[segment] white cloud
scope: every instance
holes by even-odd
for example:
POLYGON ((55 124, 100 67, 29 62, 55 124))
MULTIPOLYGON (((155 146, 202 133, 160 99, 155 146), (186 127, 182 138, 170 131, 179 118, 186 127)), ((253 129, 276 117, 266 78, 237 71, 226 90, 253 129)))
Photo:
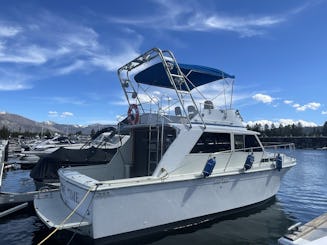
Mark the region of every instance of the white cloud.
POLYGON ((237 17, 221 16, 216 15, 200 18, 204 21, 197 21, 197 28, 206 30, 207 29, 215 29, 220 30, 231 31, 239 33, 242 37, 249 37, 263 34, 262 27, 267 27, 286 21, 283 18, 274 16, 252 17, 237 17))
POLYGON ((300 106, 295 109, 298 111, 305 111, 307 108, 304 106, 300 106))
POLYGON ((45 54, 45 50, 39 47, 32 45, 34 46, 24 47, 19 49, 13 50, 9 50, 9 52, 1 53, 0 54, 0 64, 1 62, 12 63, 21 63, 38 64, 42 64, 46 62, 47 58, 45 54))
POLYGON ((20 28, 16 26, 11 26, 5 25, 0 23, 0 37, 12 37, 16 35, 20 32, 21 32, 21 28, 20 28))
POLYGON ((157 0, 158 8, 159 12, 149 13, 147 17, 141 16, 134 16, 125 18, 115 17, 108 17, 109 21, 117 24, 138 26, 142 28, 162 29, 166 29, 184 31, 228 31, 237 33, 242 37, 249 37, 263 35, 269 27, 277 25, 287 21, 290 17, 299 13, 311 5, 308 4, 294 10, 290 10, 281 14, 261 15, 256 15, 252 13, 249 13, 245 15, 229 15, 220 11, 212 11, 212 9, 204 8, 201 4, 201 2, 191 1, 186 5, 175 1, 163 0, 157 0))
POLYGON ((96 54, 92 57, 91 62, 94 66, 101 67, 109 71, 115 71, 120 67, 126 63, 126 61, 130 60, 133 58, 137 57, 139 54, 134 50, 128 50, 125 52, 123 52, 119 55, 110 55, 112 54, 100 55, 96 54))
POLYGON ((327 115, 327 111, 322 111, 321 114, 323 115, 327 115))
POLYGON ((59 68, 58 70, 58 74, 59 74, 63 75, 68 74, 75 71, 83 68, 85 64, 85 62, 80 60, 75 61, 73 64, 72 64, 66 67, 59 68))
POLYGON ((321 105, 320 103, 314 102, 310 102, 310 103, 303 105, 302 106, 298 104, 293 105, 293 107, 295 107, 297 111, 306 111, 308 109, 313 110, 317 110, 321 105))
MULTIPOLYGON (((143 38, 141 35, 135 35, 134 42, 118 41, 112 38, 103 45, 99 41, 99 34, 92 28, 79 22, 72 21, 39 8, 34 16, 25 16, 22 14, 19 21, 20 25, 16 27, 14 22, 11 26, 0 24, 0 64, 8 65, 14 64, 22 68, 30 68, 30 81, 55 76, 68 74, 77 70, 90 71, 97 69, 104 69, 114 71, 128 60, 138 55, 137 49, 142 42, 143 38), (15 36, 15 38, 10 37, 15 36)), ((19 89, 24 89, 24 87, 19 87, 15 86, 19 89)))
POLYGON ((21 83, 17 82, 19 83, 10 83, 12 84, 5 82, 4 83, 0 81, 0 91, 10 91, 23 90, 31 88, 29 87, 25 84, 21 83))
POLYGON ((284 103, 287 104, 292 104, 294 102, 291 100, 284 100, 284 103))
POLYGON ((74 115, 72 112, 64 112, 62 113, 61 113, 60 117, 63 118, 75 116, 74 115))
POLYGON ((273 122, 269 120, 266 120, 262 119, 264 120, 249 121, 244 125, 248 125, 252 127, 257 124, 259 124, 264 127, 264 125, 265 125, 267 124, 270 128, 271 126, 274 122, 273 122))
POLYGON ((313 110, 317 110, 321 105, 321 104, 316 102, 312 102, 305 105, 306 106, 308 107, 306 108, 313 110))
POLYGON ((253 96, 251 97, 255 100, 263 103, 270 103, 275 99, 271 97, 271 96, 259 93, 257 94, 256 94, 253 96))
MULTIPOLYGON (((75 115, 71 112, 62 112, 60 115, 61 118, 71 117, 75 115)), ((59 115, 60 114, 56 111, 48 111, 48 116, 51 117, 58 117, 59 115)))
POLYGON ((299 123, 301 123, 302 126, 307 127, 314 127, 319 126, 316 123, 303 120, 299 120, 287 119, 280 119, 279 121, 283 126, 295 124, 296 126, 299 123))
POLYGON ((290 125, 298 125, 299 122, 303 127, 314 127, 318 126, 316 123, 308 121, 303 120, 285 119, 280 119, 276 121, 265 120, 249 121, 246 124, 252 127, 253 126, 256 124, 261 124, 261 125, 263 128, 266 123, 271 129, 271 125, 273 124, 276 126, 274 127, 279 127, 279 125, 285 126, 290 125))
POLYGON ((290 100, 284 100, 284 103, 287 104, 291 105, 294 108, 298 111, 305 111, 309 109, 310 110, 316 110, 320 108, 321 104, 317 102, 311 102, 304 105, 300 105, 299 103, 294 103, 294 101, 290 100))
POLYGON ((32 86, 26 81, 31 77, 28 75, 22 74, 16 71, 16 72, 10 69, 12 68, 7 68, 9 69, 0 69, 0 91, 8 91, 23 90, 32 88, 32 86))
POLYGON ((85 101, 71 97, 53 97, 51 98, 47 98, 47 100, 51 100, 55 102, 55 103, 66 104, 80 105, 84 105, 85 103, 85 101))
POLYGON ((51 117, 57 117, 58 116, 58 112, 56 111, 48 111, 48 116, 51 117))

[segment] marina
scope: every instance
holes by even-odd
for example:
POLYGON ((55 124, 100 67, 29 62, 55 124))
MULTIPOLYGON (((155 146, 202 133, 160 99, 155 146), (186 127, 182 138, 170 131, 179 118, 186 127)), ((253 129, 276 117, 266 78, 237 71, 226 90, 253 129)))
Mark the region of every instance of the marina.
MULTIPOLYGON (((166 231, 125 242, 122 244, 148 244, 159 245, 176 243, 184 245, 192 243, 193 244, 222 244, 226 245, 239 244, 266 244, 273 245, 277 244, 278 239, 286 234, 289 227, 299 222, 304 224, 325 213, 327 209, 327 203, 325 197, 327 194, 326 189, 327 181, 325 177, 327 173, 326 163, 327 155, 327 151, 311 150, 294 150, 293 155, 297 160, 297 165, 285 175, 282 181, 280 189, 276 195, 276 198, 261 206, 236 214, 205 223, 195 225, 191 227, 176 230, 168 232, 166 231), (301 179, 301 185, 297 180, 301 179)), ((6 244, 19 245, 23 239, 26 244, 36 244, 46 237, 49 233, 48 228, 40 221, 31 207, 22 211, 0 219, 0 244, 6 244)), ((35 187, 33 181, 29 176, 29 170, 17 170, 6 172, 3 181, 3 190, 11 192, 20 192, 31 191, 35 187)), ((49 244, 67 244, 74 233, 59 232, 49 239, 49 244)), ((87 238, 76 235, 70 244, 91 244, 87 238)), ((113 244, 111 242, 103 244, 113 244)))
MULTIPOLYGON (((32 147, 29 155, 35 155, 41 158, 32 170, 13 170, 12 173, 19 171, 30 174, 24 181, 29 187, 26 191, 7 192, 5 187, 1 189, 0 203, 4 206, 11 205, 15 206, 0 213, 1 219, 28 208, 35 215, 49 228, 53 228, 38 244, 42 244, 58 238, 55 234, 72 234, 71 240, 76 236, 85 243, 132 242, 163 234, 169 235, 223 222, 230 217, 241 217, 246 213, 255 213, 276 204, 276 196, 282 186, 283 176, 296 166, 295 148, 293 144, 281 144, 261 143, 258 133, 245 128, 240 112, 232 108, 234 76, 216 69, 197 65, 179 64, 171 51, 153 48, 118 69, 119 80, 129 105, 126 118, 117 125, 112 132, 107 134, 113 154, 108 160, 101 161, 107 157, 94 157, 92 161, 81 153, 89 149, 93 150, 94 145, 81 144, 73 146, 39 143, 32 147), (216 107, 211 99, 203 96, 198 88, 216 81, 223 82, 222 91, 216 92, 224 98, 225 104, 216 107), (45 174, 48 162, 53 164, 56 178, 50 178, 50 182, 58 180, 58 174, 60 182, 49 183, 52 189, 39 187, 40 180, 36 176, 35 171, 40 168, 45 174), (157 89, 171 89, 169 101, 160 101, 152 90, 143 86, 151 86, 157 89), (71 158, 66 154, 55 152, 77 150, 80 158, 71 158), (36 154, 37 145, 45 146, 52 151, 45 154, 45 149, 36 154), (195 93, 199 93, 203 100, 199 100, 195 93), (61 161, 55 154, 64 156, 61 161), (176 100, 172 99, 175 92, 176 100)), ((102 151, 102 142, 96 146, 102 151)), ((283 236, 291 241, 290 235, 283 236)))
POLYGON ((86 245, 204 245, 327 245, 327 143, 326 54, 327 33, 323 25, 327 22, 327 1, 219 1, 205 0, 177 1, 170 0, 120 1, 30 1, 13 0, 2 2, 0 22, 0 245, 41 245, 45 244, 86 245))

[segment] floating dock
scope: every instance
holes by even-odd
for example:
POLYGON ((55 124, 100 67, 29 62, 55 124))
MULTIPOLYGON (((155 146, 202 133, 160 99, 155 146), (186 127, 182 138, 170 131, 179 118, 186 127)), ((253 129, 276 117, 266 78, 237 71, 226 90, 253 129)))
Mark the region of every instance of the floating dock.
POLYGON ((300 223, 292 226, 288 229, 290 233, 285 235, 278 240, 278 244, 283 245, 305 245, 303 244, 310 245, 327 245, 327 213, 326 213, 301 226, 300 223))

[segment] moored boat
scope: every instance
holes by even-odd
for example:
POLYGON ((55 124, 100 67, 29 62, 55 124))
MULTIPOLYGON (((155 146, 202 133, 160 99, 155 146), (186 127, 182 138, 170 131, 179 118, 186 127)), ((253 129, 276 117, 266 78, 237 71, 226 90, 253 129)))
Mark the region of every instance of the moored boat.
MULTIPOLYGON (((127 120, 119 125, 123 130, 130 132, 130 138, 115 154, 109 164, 103 165, 59 169, 60 191, 47 198, 35 199, 34 204, 37 215, 46 225, 60 229, 69 229, 96 239, 140 232, 150 229, 160 229, 166 227, 176 227, 181 222, 191 222, 195 219, 208 218, 212 215, 227 212, 263 202, 277 194, 283 175, 296 164, 296 160, 277 150, 277 146, 271 146, 272 151, 262 145, 258 137, 258 133, 245 129, 239 111, 232 109, 232 103, 227 103, 227 91, 232 95, 234 77, 219 70, 202 66, 177 63, 172 52, 153 48, 120 68, 118 74, 124 93, 129 104, 127 120), (210 92, 217 87, 224 88, 223 92, 214 95, 214 99, 206 97, 203 87, 214 83, 216 81, 222 82, 223 86, 210 86, 210 92), (221 108, 213 105, 220 102, 219 97, 225 102, 221 108), (170 91, 164 95, 164 88, 170 91), (173 107, 174 114, 169 113, 173 107), (175 94, 176 100, 171 99, 175 94), (147 86, 155 89, 143 88, 147 86)), ((290 144, 289 149, 295 146, 290 144)))
POLYGON ((116 152, 118 148, 122 146, 126 142, 129 137, 128 135, 119 135, 114 127, 109 127, 103 129, 93 136, 93 138, 78 148, 74 147, 60 147, 55 151, 42 157, 37 162, 31 171, 30 176, 34 181, 37 189, 41 188, 45 186, 51 187, 53 186, 57 187, 59 181, 58 170, 59 168, 100 164, 104 164, 108 163, 116 152))

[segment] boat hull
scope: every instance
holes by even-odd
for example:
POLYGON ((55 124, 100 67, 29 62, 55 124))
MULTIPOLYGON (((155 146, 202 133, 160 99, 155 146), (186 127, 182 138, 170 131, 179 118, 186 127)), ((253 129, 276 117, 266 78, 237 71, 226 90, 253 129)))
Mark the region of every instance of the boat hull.
MULTIPOLYGON (((274 170, 269 170, 249 172, 238 174, 169 182, 164 181, 161 183, 141 185, 129 187, 101 189, 95 193, 91 192, 92 199, 88 198, 85 204, 81 206, 80 214, 90 214, 86 218, 90 220, 89 230, 83 234, 96 239, 162 226, 169 224, 178 222, 230 211, 265 201, 275 195, 279 189, 280 183, 282 177, 289 168, 285 168, 280 171, 274 170), (84 207, 88 207, 87 212, 84 207)), ((61 181, 64 185, 64 189, 70 193, 77 193, 80 191, 78 186, 66 181, 61 181)), ((65 200, 69 207, 73 204, 69 200, 65 200)))

